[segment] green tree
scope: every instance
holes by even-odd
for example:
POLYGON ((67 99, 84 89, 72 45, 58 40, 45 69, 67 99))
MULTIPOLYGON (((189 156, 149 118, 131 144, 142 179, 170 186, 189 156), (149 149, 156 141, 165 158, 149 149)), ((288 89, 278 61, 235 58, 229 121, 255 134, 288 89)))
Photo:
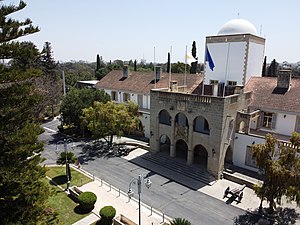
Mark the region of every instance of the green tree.
POLYGON ((38 110, 37 113, 41 112, 45 107, 46 106, 50 106, 51 110, 51 116, 53 119, 54 115, 54 109, 56 105, 58 105, 62 96, 62 83, 60 79, 59 78, 57 68, 57 64, 54 59, 51 44, 50 42, 45 42, 41 55, 41 63, 43 72, 43 76, 41 77, 37 80, 37 84, 43 92, 44 101, 43 101, 38 110))
MULTIPOLYGON (((171 71, 172 69, 172 73, 184 73, 185 69, 185 64, 181 62, 178 61, 177 63, 173 63, 172 66, 171 71)), ((188 64, 187 67, 189 67, 188 64)))
POLYGON ((90 107, 83 110, 83 119, 87 121, 88 125, 87 124, 88 129, 92 132, 93 136, 98 139, 103 138, 108 142, 109 146, 111 146, 113 141, 113 135, 121 136, 134 130, 138 128, 139 121, 138 114, 139 114, 137 105, 130 101, 126 104, 122 103, 118 104, 114 102, 109 102, 105 103, 101 102, 94 102, 93 107, 90 107))
POLYGON ((101 63, 99 54, 97 54, 96 63, 96 71, 98 71, 101 67, 101 63))
POLYGON ((170 71, 171 62, 170 61, 170 52, 168 52, 167 61, 167 73, 171 72, 170 71))
MULTIPOLYGON (((197 70, 198 61, 194 62, 191 63, 190 73, 192 74, 196 74, 197 70)), ((197 42, 193 41, 192 46, 192 55, 196 60, 198 59, 197 54, 196 43, 197 42)))
POLYGON ((77 158, 73 152, 69 151, 65 152, 61 152, 58 157, 56 163, 60 165, 62 165, 66 164, 66 159, 67 157, 68 163, 75 163, 77 160, 77 158))
POLYGON ((61 107, 61 111, 63 119, 63 123, 65 124, 74 125, 78 128, 82 125, 81 122, 80 118, 82 114, 82 110, 85 108, 92 106, 94 101, 106 102, 110 100, 110 96, 104 92, 105 91, 95 89, 87 88, 80 89, 72 88, 67 94, 65 98, 63 100, 61 107))
POLYGON ((262 70, 262 77, 264 77, 268 74, 266 74, 267 69, 267 65, 266 60, 267 62, 267 56, 265 56, 264 59, 262 70))
POLYGON ((35 224, 44 216, 45 202, 47 200, 49 192, 47 184, 41 179, 45 177, 46 168, 40 166, 41 158, 39 154, 43 149, 43 145, 39 142, 37 137, 42 131, 39 125, 34 122, 34 112, 36 106, 42 98, 39 91, 34 84, 34 79, 43 73, 39 68, 39 53, 35 45, 30 42, 20 42, 16 41, 17 38, 38 32, 38 28, 33 26, 31 20, 20 21, 13 19, 11 15, 25 8, 26 4, 22 1, 17 5, 1 5, 0 10, 0 58, 4 60, 10 60, 8 64, 4 63, 0 64, 0 168, 0 212, 1 224, 35 224))
POLYGON ((134 71, 137 71, 137 60, 135 58, 134 63, 134 71))
POLYGON ((177 218, 173 219, 170 223, 170 225, 192 225, 191 222, 190 223, 187 219, 181 218, 177 218))
POLYGON ((291 144, 295 146, 290 146, 284 145, 271 135, 267 134, 265 138, 265 143, 261 144, 256 144, 252 146, 253 157, 255 157, 257 166, 264 172, 264 180, 263 184, 256 186, 255 191, 258 196, 268 201, 269 203, 269 211, 272 213, 276 207, 276 203, 281 204, 282 197, 286 196, 288 200, 295 201, 300 206, 300 190, 299 186, 300 176, 300 170, 299 143, 299 133, 293 133, 291 140, 291 144))
POLYGON ((273 59, 268 69, 268 74, 267 72, 268 77, 275 77, 277 76, 278 68, 278 64, 275 59, 273 59))

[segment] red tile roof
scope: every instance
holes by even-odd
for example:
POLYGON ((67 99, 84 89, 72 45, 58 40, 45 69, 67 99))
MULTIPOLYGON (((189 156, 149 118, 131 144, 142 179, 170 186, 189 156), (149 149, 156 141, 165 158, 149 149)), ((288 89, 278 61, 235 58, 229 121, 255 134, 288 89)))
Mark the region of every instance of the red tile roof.
POLYGON ((245 91, 252 91, 252 98, 250 106, 261 109, 270 109, 283 111, 300 113, 300 79, 296 78, 292 78, 291 83, 291 87, 289 91, 283 90, 280 88, 276 88, 277 84, 277 77, 251 77, 245 87, 245 91))
MULTIPOLYGON (((151 89, 155 88, 154 76, 154 72, 147 72, 129 71, 127 79, 123 79, 123 70, 114 70, 109 73, 97 83, 94 87, 100 89, 105 89, 136 93, 149 94, 151 89)), ((199 86, 203 79, 203 76, 200 74, 187 74, 187 92, 191 93, 199 86)), ((161 73, 160 79, 156 84, 156 88, 168 88, 169 84, 169 73, 161 73)), ((184 74, 171 73, 171 81, 175 80, 178 82, 178 86, 184 86, 184 74)))

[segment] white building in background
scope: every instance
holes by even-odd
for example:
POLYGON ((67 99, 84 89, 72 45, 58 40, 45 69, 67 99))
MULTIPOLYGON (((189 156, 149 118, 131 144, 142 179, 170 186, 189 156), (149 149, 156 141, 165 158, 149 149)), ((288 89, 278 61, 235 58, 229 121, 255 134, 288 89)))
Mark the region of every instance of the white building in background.
POLYGON ((257 35, 257 31, 254 25, 248 21, 243 19, 233 19, 224 24, 219 31, 217 35, 213 36, 206 36, 206 46, 208 49, 215 65, 213 72, 207 65, 205 73, 205 84, 214 84, 218 83, 218 85, 235 85, 244 86, 251 76, 260 76, 261 74, 264 57, 265 43, 265 39, 257 35))

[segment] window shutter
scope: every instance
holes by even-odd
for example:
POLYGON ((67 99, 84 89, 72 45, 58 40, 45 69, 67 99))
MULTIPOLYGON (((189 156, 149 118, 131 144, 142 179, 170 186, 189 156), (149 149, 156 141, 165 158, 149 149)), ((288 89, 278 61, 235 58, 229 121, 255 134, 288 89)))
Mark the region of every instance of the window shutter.
POLYGON ((274 129, 275 131, 276 125, 276 121, 277 117, 276 113, 273 113, 272 116, 272 124, 271 125, 272 129, 274 129))

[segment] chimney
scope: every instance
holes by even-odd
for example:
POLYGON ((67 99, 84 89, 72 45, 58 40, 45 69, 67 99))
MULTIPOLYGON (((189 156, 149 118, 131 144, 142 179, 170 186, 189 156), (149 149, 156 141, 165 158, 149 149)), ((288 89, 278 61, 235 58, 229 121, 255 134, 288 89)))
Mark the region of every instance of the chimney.
POLYGON ((160 66, 156 66, 155 69, 155 77, 156 81, 160 80, 161 71, 161 67, 160 66))
POLYGON ((128 65, 124 65, 123 68, 123 76, 124 80, 126 78, 128 78, 128 72, 129 68, 128 70, 128 65))
POLYGON ((210 80, 210 83, 212 87, 212 92, 213 96, 218 96, 218 88, 219 84, 218 80, 210 80))
POLYGON ((177 81, 171 81, 170 84, 170 91, 173 92, 178 92, 178 85, 177 81))
POLYGON ((284 88, 289 90, 289 89, 291 85, 291 70, 281 70, 278 72, 277 79, 277 88, 284 88))

